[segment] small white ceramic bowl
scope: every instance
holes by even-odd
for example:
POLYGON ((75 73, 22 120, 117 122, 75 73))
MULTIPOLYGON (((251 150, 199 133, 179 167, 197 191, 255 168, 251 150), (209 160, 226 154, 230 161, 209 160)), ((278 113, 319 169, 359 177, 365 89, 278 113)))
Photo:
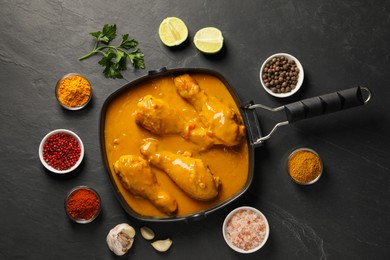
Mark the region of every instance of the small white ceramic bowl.
POLYGON ((39 146, 39 157, 41 161, 45 168, 54 173, 59 174, 63 174, 68 173, 76 169, 81 163, 83 159, 84 155, 84 148, 83 143, 79 136, 73 132, 69 130, 65 129, 58 129, 50 132, 43 138, 39 146), (60 134, 61 133, 67 134, 69 135, 76 139, 80 146, 80 155, 77 162, 71 167, 65 170, 59 170, 53 167, 47 163, 44 159, 43 153, 44 149, 44 145, 45 145, 49 137, 56 134, 60 134))
POLYGON ((261 67, 259 77, 260 75, 260 80, 261 84, 266 91, 268 93, 273 96, 277 97, 282 98, 288 97, 296 93, 301 88, 304 78, 304 71, 302 66, 298 59, 291 55, 286 53, 277 53, 267 58, 264 62, 261 67), (298 68, 299 70, 298 77, 298 81, 294 89, 293 88, 290 92, 284 93, 275 93, 264 84, 263 77, 262 77, 264 69, 267 63, 269 63, 273 58, 278 57, 282 57, 282 56, 286 57, 289 60, 293 60, 298 68))
MULTIPOLYGON (((223 236, 226 242, 229 246, 231 248, 237 252, 246 254, 255 252, 264 246, 269 236, 270 230, 268 222, 265 216, 257 209, 252 207, 246 206, 241 207, 237 208, 230 212, 225 219, 223 223, 222 230, 223 236), (235 225, 240 225, 240 227, 248 228, 248 230, 255 231, 257 228, 265 226, 265 230, 261 230, 262 236, 258 238, 260 242, 252 248, 246 250, 237 246, 232 242, 233 238, 233 232, 229 232, 229 227, 234 229, 235 225), (241 223, 232 223, 231 221, 234 217, 237 221, 238 215, 235 214, 240 214, 240 220, 244 215, 248 218, 252 218, 256 215, 256 220, 263 223, 255 223, 256 221, 251 221, 251 227, 247 227, 247 222, 246 220, 241 223)), ((244 244, 249 243, 255 241, 252 237, 249 241, 240 241, 244 244)))

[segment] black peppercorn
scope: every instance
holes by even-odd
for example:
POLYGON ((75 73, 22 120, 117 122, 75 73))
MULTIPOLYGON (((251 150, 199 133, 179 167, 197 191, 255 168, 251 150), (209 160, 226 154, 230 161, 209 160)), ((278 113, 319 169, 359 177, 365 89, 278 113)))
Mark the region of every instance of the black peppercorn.
POLYGON ((299 69, 296 64, 294 60, 288 60, 288 58, 284 56, 276 57, 271 59, 267 64, 266 62, 264 69, 262 73, 262 78, 265 85, 268 88, 274 93, 287 93, 293 90, 298 82, 299 74, 299 69))

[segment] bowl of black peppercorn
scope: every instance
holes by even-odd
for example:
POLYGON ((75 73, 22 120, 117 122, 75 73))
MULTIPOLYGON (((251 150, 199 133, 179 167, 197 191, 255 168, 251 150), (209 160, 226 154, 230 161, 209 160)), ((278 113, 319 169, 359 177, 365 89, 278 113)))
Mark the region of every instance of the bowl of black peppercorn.
POLYGON ((267 58, 262 65, 260 71, 260 80, 262 85, 266 92, 273 96, 277 97, 282 98, 288 97, 294 94, 299 90, 302 85, 304 77, 304 71, 302 66, 298 59, 291 55, 286 53, 277 53, 267 58))

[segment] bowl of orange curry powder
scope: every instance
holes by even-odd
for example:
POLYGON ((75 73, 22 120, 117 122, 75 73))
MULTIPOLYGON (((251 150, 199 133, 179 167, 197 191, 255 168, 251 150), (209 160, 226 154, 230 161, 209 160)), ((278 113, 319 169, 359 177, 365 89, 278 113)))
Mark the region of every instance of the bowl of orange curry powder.
POLYGON ((90 101, 92 96, 92 90, 90 82, 83 76, 77 73, 70 73, 65 75, 59 79, 56 85, 55 91, 56 97, 61 106, 69 110, 77 110, 81 109, 87 105, 90 101))
POLYGON ((65 201, 65 209, 66 213, 70 219, 77 223, 85 224, 91 222, 99 216, 101 209, 101 200, 99 195, 94 189, 87 186, 77 186, 68 192, 65 201))
POLYGON ((322 174, 323 170, 323 165, 320 157, 317 152, 309 148, 299 148, 294 151, 289 155, 287 165, 289 175, 294 182, 298 184, 305 185, 309 185, 314 183, 318 181, 322 174))

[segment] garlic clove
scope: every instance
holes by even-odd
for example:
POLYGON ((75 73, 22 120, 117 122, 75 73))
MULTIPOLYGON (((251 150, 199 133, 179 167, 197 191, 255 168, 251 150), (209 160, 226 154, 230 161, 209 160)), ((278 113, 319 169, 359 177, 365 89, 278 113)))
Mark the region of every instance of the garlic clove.
POLYGON ((155 236, 155 234, 153 230, 148 227, 144 226, 140 228, 140 231, 143 238, 147 240, 152 240, 155 236))
POLYGON ((132 246, 134 241, 135 234, 135 229, 131 226, 125 223, 121 224, 119 224, 109 231, 109 232, 106 239, 109 249, 117 255, 120 256, 125 254, 132 246))
POLYGON ((164 240, 158 240, 150 244, 156 249, 156 250, 160 252, 164 252, 168 250, 171 246, 173 242, 170 238, 168 238, 164 240))

